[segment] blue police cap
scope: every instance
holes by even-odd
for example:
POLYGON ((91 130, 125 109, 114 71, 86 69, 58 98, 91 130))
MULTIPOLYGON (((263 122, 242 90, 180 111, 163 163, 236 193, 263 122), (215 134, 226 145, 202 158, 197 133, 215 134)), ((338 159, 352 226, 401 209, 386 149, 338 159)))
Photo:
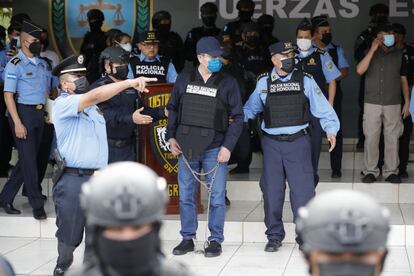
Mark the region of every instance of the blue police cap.
POLYGON ((24 32, 38 39, 41 39, 42 27, 30 21, 28 21, 24 20, 22 26, 22 32, 24 32))
POLYGON ((152 31, 148 31, 144 32, 139 35, 139 39, 138 42, 141 43, 158 43, 160 42, 156 32, 152 31))
POLYGON ((281 53, 294 51, 295 49, 293 43, 289 42, 278 42, 269 46, 269 51, 272 56, 275 54, 281 53))
POLYGON ((223 52, 223 51, 219 42, 216 38, 211 36, 207 36, 202 38, 197 42, 196 49, 197 54, 208 54, 214 57, 222 56, 223 52))
POLYGON ((69 57, 60 62, 53 70, 52 73, 53 75, 58 76, 65 74, 85 74, 87 69, 85 68, 84 63, 85 59, 83 55, 73 55, 69 57))

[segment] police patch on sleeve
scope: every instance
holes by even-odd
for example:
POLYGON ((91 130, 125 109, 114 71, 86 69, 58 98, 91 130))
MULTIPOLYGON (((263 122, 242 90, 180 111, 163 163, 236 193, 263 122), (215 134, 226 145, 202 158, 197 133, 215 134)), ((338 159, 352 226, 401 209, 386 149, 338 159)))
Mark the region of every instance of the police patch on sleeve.
POLYGON ((325 64, 328 70, 328 71, 332 71, 334 70, 334 66, 335 66, 332 60, 330 60, 325 63, 327 64, 325 64))
POLYGON ((8 79, 17 79, 17 75, 12 73, 8 73, 7 76, 8 79))

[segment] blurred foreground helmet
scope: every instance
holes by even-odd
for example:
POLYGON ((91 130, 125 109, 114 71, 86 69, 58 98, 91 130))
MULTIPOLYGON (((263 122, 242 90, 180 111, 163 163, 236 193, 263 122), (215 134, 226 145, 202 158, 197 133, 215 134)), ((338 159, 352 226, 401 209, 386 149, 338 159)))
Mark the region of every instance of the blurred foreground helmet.
POLYGON ((88 226, 113 227, 150 224, 161 221, 168 199, 166 188, 166 180, 158 175, 147 166, 133 162, 121 162, 110 165, 102 170, 82 186, 81 203, 85 213, 88 226))
POLYGON ((387 237, 390 230, 389 221, 390 214, 388 210, 380 205, 369 196, 356 191, 344 190, 336 190, 331 192, 327 192, 315 198, 308 203, 306 207, 302 207, 299 211, 299 217, 297 223, 297 229, 300 236, 303 241, 303 252, 308 253, 315 250, 333 253, 361 253, 371 251, 386 250, 387 237))

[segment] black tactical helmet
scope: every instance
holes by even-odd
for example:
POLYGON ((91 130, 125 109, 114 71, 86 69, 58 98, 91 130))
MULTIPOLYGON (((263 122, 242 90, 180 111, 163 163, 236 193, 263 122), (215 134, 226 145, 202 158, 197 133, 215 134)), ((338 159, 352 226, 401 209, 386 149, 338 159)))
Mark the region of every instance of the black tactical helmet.
POLYGON ((257 23, 262 26, 263 25, 268 25, 272 24, 273 26, 275 19, 274 21, 274 17, 268 14, 264 14, 262 15, 257 19, 257 23))
POLYGON ((103 21, 105 20, 104 15, 102 11, 98 9, 93 9, 89 11, 88 11, 87 15, 88 21, 92 20, 93 19, 100 21, 104 22, 103 21))
POLYGON ((384 4, 379 3, 372 6, 371 7, 369 12, 369 16, 374 16, 378 14, 384 14, 388 16, 389 14, 389 8, 388 6, 384 4))
POLYGON ((162 10, 155 13, 152 18, 152 25, 156 30, 161 20, 167 19, 171 20, 171 14, 167 11, 162 10))
POLYGON ((208 3, 204 3, 200 8, 200 9, 201 14, 206 14, 217 13, 218 11, 217 5, 216 4, 211 2, 206 2, 208 3))
POLYGON ((239 0, 236 6, 236 7, 239 11, 242 8, 246 8, 250 10, 254 10, 255 6, 255 3, 251 0, 239 0))

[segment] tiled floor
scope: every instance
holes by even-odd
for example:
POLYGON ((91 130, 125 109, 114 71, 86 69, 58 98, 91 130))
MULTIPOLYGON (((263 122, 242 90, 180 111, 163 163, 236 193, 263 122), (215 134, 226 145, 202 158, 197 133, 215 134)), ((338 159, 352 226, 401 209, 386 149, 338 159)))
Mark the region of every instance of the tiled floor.
MULTIPOLYGON (((306 265, 296 245, 292 244, 284 244, 278 253, 267 253, 263 251, 264 244, 260 243, 230 244, 223 245, 223 254, 217 258, 205 258, 202 254, 190 253, 184 256, 174 256, 171 254, 172 248, 177 244, 174 242, 163 242, 163 249, 168 259, 181 262, 187 264, 196 275, 204 275, 213 276, 256 275, 264 276, 268 275, 277 276, 303 276, 308 275, 306 265)), ((51 275, 56 261, 56 239, 48 239, 12 238, 4 237, 0 237, 0 255, 3 255, 10 260, 15 269, 17 274, 24 275, 51 275)), ((414 260, 414 247, 391 247, 386 263, 383 275, 388 276, 413 276, 414 260)), ((81 263, 83 254, 83 245, 75 251, 75 265, 81 263)), ((197 247, 201 248, 203 244, 199 243, 197 247)))

